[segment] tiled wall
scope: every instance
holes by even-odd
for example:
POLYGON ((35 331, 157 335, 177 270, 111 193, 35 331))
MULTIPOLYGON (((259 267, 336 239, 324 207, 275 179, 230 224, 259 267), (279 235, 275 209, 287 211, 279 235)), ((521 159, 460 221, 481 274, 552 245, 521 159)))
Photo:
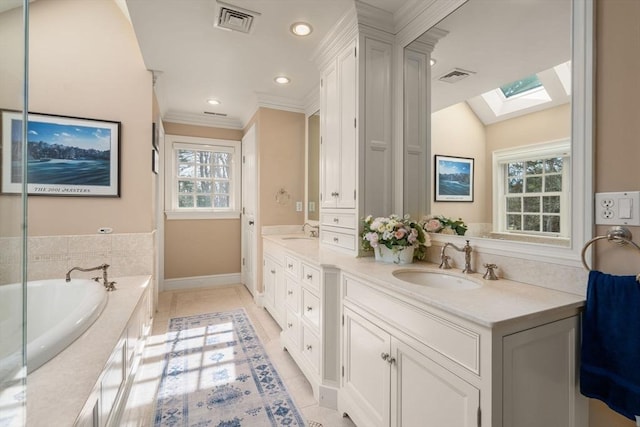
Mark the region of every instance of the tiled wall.
MULTIPOLYGON (((73 267, 91 268, 104 263, 109 264, 109 277, 117 278, 122 276, 143 275, 152 275, 154 270, 154 233, 146 233, 87 235, 28 237, 28 280, 64 278, 67 271, 73 267)), ((19 281, 19 270, 15 265, 20 263, 20 238, 0 238, 0 285, 19 281)), ((88 273, 74 272, 71 277, 96 277, 96 272, 88 273)))

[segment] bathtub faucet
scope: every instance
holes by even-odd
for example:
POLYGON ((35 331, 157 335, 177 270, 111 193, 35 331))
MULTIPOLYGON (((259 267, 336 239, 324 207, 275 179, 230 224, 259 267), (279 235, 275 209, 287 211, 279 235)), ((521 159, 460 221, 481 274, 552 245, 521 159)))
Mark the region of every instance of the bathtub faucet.
MULTIPOLYGON (((93 268, 87 268, 87 269, 79 267, 74 267, 67 272, 65 280, 68 282, 71 280, 71 272, 76 270, 84 272, 94 271, 98 270, 102 270, 103 274, 102 279, 105 287, 107 291, 111 291, 116 290, 115 286, 116 282, 114 281, 109 282, 107 275, 107 270, 110 265, 105 263, 93 268)), ((100 281, 100 277, 95 277, 92 279, 98 282, 100 281)))

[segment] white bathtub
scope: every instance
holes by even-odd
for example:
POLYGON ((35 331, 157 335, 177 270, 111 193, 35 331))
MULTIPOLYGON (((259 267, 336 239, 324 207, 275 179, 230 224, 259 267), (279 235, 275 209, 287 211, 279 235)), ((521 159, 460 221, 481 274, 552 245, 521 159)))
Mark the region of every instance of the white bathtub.
MULTIPOLYGON (((98 317, 107 303, 108 294, 103 285, 92 280, 76 279, 66 282, 62 279, 31 281, 27 285, 27 369, 29 373, 41 366, 68 346, 84 332, 98 317)), ((22 310, 22 284, 0 285, 0 380, 15 373, 21 364, 22 310)))

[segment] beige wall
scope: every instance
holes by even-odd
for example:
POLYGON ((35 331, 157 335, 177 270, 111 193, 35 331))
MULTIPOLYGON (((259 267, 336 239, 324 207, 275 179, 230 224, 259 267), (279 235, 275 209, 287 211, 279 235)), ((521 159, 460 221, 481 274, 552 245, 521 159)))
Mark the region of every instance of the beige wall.
MULTIPOLYGON (((595 192, 640 190, 640 144, 638 140, 640 133, 640 86, 637 82, 640 71, 640 2, 636 0, 596 0, 596 36, 597 65, 596 72, 595 179, 595 192)), ((619 248, 605 242, 596 244, 595 266, 600 270, 614 274, 636 274, 640 272, 640 256, 636 251, 619 248)), ((598 401, 590 400, 590 427, 633 427, 635 423, 617 414, 598 401)), ((640 242, 640 227, 630 227, 636 242, 640 242)), ((607 226, 596 226, 596 235, 606 234, 607 226)))
MULTIPOLYGON (((214 220, 165 220, 164 257, 164 275, 165 279, 205 276, 234 273, 240 272, 241 245, 240 234, 240 219, 214 220)), ((238 141, 238 148, 242 137, 242 130, 237 130, 163 122, 165 134, 238 141)))
MULTIPOLYGON (((459 103, 434 113, 431 118, 432 128, 431 139, 432 155, 431 165, 435 164, 432 156, 438 155, 465 157, 474 158, 474 199, 473 203, 465 202, 431 202, 431 214, 438 214, 455 218, 461 217, 467 223, 484 223, 491 222, 491 202, 486 195, 486 191, 490 185, 486 180, 485 172, 490 166, 487 162, 485 149, 486 139, 484 126, 466 103, 459 103)), ((435 195, 435 186, 431 192, 435 195)))
MULTIPOLYGON (((152 201, 151 143, 152 97, 151 77, 142 60, 132 28, 113 1, 99 1, 81 2, 70 0, 44 0, 30 4, 30 111, 52 114, 109 120, 121 122, 120 160, 120 176, 121 198, 49 197, 45 196, 29 197, 28 233, 33 236, 95 234, 99 227, 112 227, 115 233, 148 232, 155 229, 152 201)), ((12 196, 0 196, 0 209, 4 210, 8 199, 16 199, 12 196)), ((2 108, 14 108, 14 103, 2 97, 2 108)))

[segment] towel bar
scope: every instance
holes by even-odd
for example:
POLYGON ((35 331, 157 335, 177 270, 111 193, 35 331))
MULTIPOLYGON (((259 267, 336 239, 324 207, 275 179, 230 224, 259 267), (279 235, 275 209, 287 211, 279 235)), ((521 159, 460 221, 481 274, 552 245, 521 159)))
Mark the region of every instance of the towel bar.
MULTIPOLYGON (((587 248, 597 241, 602 239, 606 239, 620 245, 625 245, 629 244, 636 248, 640 252, 640 246, 632 241, 632 234, 626 227, 616 226, 608 230, 607 234, 605 235, 595 237, 588 241, 584 246, 581 253, 582 263, 586 270, 591 271, 591 270, 586 261, 585 256, 587 248)), ((640 273, 637 278, 640 282, 640 273)))

